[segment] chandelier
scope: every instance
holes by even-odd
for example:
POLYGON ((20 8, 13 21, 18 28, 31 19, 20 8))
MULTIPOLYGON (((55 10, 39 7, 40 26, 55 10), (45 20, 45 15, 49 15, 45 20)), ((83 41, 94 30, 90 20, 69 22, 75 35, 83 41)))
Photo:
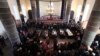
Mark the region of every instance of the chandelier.
POLYGON ((54 14, 54 5, 52 1, 51 3, 51 0, 50 1, 49 5, 48 3, 47 13, 50 15, 54 14))

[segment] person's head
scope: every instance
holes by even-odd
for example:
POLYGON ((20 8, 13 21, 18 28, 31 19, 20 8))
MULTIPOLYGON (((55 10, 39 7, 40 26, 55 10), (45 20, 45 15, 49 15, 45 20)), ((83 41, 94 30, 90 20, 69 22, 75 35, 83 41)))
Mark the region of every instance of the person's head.
POLYGON ((87 50, 88 50, 88 47, 84 44, 82 43, 80 47, 80 49, 87 50))

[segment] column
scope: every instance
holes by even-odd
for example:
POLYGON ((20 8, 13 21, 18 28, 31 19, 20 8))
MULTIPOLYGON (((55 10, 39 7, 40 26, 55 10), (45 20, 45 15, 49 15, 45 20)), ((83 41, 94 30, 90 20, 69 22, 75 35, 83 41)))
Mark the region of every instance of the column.
POLYGON ((40 17, 40 9, 39 4, 39 0, 36 0, 36 4, 37 16, 38 20, 40 17))
POLYGON ((70 23, 69 22, 70 19, 69 19, 71 8, 72 0, 68 0, 67 2, 67 6, 66 17, 66 22, 70 23))
POLYGON ((32 16, 33 20, 37 21, 36 12, 36 3, 35 2, 37 1, 33 0, 30 0, 32 9, 32 16))
POLYGON ((1 18, 0 19, 7 33, 7 35, 8 35, 10 40, 13 46, 15 43, 20 43, 20 39, 17 31, 14 19, 12 15, 11 16, 11 12, 8 5, 7 0, 0 0, 0 16, 1 18))
POLYGON ((93 42, 98 30, 99 30, 100 24, 100 9, 99 5, 100 7, 100 2, 99 4, 100 0, 95 0, 95 4, 92 12, 90 18, 88 22, 87 27, 83 36, 82 43, 86 45, 87 46, 91 46, 92 42, 93 42))
POLYGON ((81 23, 82 21, 82 27, 85 28, 86 28, 88 20, 89 20, 92 10, 94 6, 95 0, 87 0, 85 8, 83 14, 82 19, 81 23))
POLYGON ((86 4, 87 0, 84 0, 82 8, 82 12, 83 14, 86 4))
POLYGON ((66 19, 66 4, 67 0, 62 0, 62 6, 61 11, 61 15, 60 19, 66 19))
POLYGON ((23 11, 21 9, 21 7, 20 0, 16 0, 16 1, 18 8, 19 12, 23 11))
POLYGON ((70 19, 73 19, 74 17, 74 11, 72 11, 74 10, 70 11, 70 19))

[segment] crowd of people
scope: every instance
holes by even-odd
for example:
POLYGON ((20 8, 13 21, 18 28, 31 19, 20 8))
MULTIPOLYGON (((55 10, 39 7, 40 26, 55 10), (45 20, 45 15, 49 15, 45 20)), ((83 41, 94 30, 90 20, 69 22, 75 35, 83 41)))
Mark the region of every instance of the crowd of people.
MULTIPOLYGON (((20 37, 22 43, 21 44, 17 44, 17 42, 14 48, 14 52, 15 56, 100 56, 99 53, 100 43, 99 45, 100 41, 100 40, 96 39, 93 43, 91 47, 94 50, 88 50, 88 48, 84 45, 85 44, 81 45, 81 42, 84 31, 80 26, 78 23, 73 23, 65 24, 67 23, 59 24, 60 23, 52 24, 48 24, 50 25, 42 23, 37 23, 29 21, 30 22, 24 23, 22 24, 24 25, 17 27, 20 37), (59 43, 58 39, 66 39, 66 41, 64 41, 60 43, 59 43), (68 39, 73 40, 71 41, 67 41, 68 39), (72 33, 69 33, 69 29, 70 31, 72 33)), ((96 38, 99 38, 100 36, 98 37, 96 38)), ((70 21, 71 22, 74 20, 70 21)))
MULTIPOLYGON (((97 35, 93 42, 91 46, 91 51, 90 48, 89 50, 87 46, 81 43, 84 32, 84 31, 81 27, 80 23, 79 22, 77 23, 76 24, 74 20, 70 20, 69 24, 65 23, 59 24, 61 23, 49 24, 45 24, 42 22, 37 22, 39 23, 33 22, 31 19, 30 21, 26 22, 28 23, 22 22, 22 25, 18 25, 17 28, 20 38, 21 42, 19 45, 19 43, 15 43, 14 47, 13 45, 14 51, 14 55, 17 56, 100 56, 100 34, 97 35)), ((6 46, 4 37, 2 36, 0 36, 0 55, 3 56, 2 48, 5 46, 6 46)))
POLYGON ((0 56, 3 56, 4 55, 2 49, 6 46, 5 42, 4 37, 0 35, 0 56))

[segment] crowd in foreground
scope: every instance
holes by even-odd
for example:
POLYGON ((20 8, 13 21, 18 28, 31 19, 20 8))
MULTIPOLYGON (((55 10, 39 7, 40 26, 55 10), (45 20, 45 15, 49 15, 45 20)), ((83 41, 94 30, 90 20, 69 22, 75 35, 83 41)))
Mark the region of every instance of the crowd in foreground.
POLYGON ((100 36, 96 36, 96 38, 91 46, 91 50, 87 49, 89 48, 87 47, 83 44, 81 42, 84 31, 83 31, 78 24, 72 24, 74 23, 68 24, 65 23, 61 24, 53 24, 47 25, 42 23, 38 23, 28 22, 28 23, 22 26, 23 27, 18 27, 19 35, 20 33, 20 38, 22 43, 19 45, 17 45, 17 42, 15 46, 17 46, 13 49, 15 49, 14 52, 15 56, 100 56, 99 51, 100 53, 100 39, 99 41, 100 37, 99 39, 100 36), (64 29, 69 29, 72 33, 71 37, 66 30, 64 29), (64 41, 60 43, 59 43, 58 39, 66 39, 66 41, 64 41), (61 33, 60 30, 60 29, 62 29, 61 33), (70 41, 71 39, 73 41, 70 41), (67 41, 68 39, 69 41, 67 41), (53 33, 55 34, 52 34, 53 33))
MULTIPOLYGON (((47 25, 49 24, 40 23, 30 22, 26 22, 28 23, 23 23, 23 25, 17 26, 17 30, 18 30, 21 42, 19 45, 19 43, 15 43, 14 47, 13 45, 14 51, 14 55, 17 56, 100 56, 100 34, 97 35, 94 41, 91 46, 91 49, 90 49, 85 45, 81 43, 81 41, 83 36, 84 30, 80 27, 81 26, 77 23, 70 22, 69 24, 64 23, 62 24, 59 23, 55 24, 51 24, 47 25), (64 39, 65 41, 60 42, 59 39, 62 40, 64 39), (69 33, 69 29, 70 31, 72 33, 69 33), (67 32, 66 30, 67 28, 67 32)), ((1 45, 5 46, 4 44, 3 37, 1 37, 0 40, 0 47, 1 45)), ((0 49, 0 54, 2 54, 2 56, 3 56, 3 54, 1 50, 1 47, 0 49)))

